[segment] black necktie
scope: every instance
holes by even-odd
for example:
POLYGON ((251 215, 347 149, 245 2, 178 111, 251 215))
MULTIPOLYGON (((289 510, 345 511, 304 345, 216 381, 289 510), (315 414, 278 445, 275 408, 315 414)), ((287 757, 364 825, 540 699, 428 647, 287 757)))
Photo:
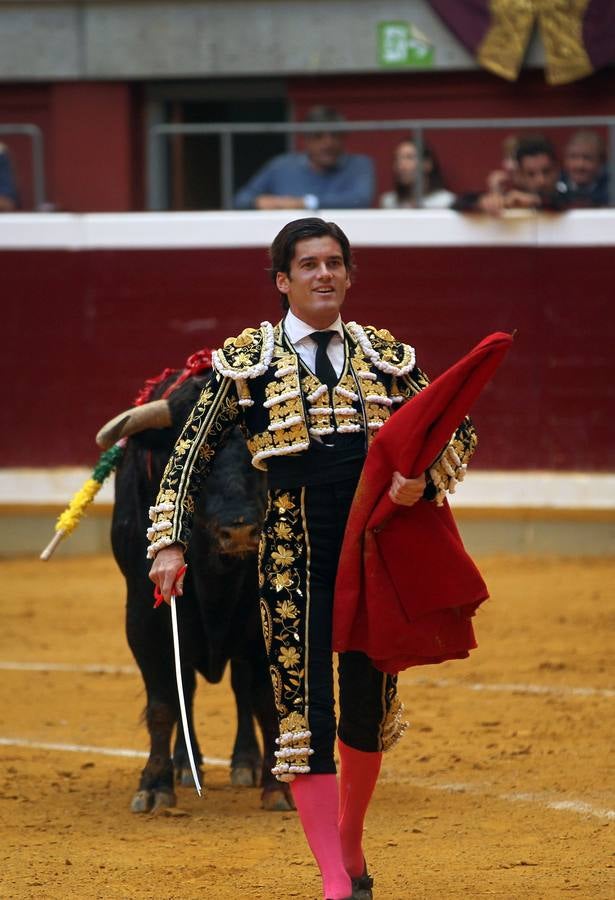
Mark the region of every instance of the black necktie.
POLYGON ((310 337, 314 340, 317 345, 317 349, 315 363, 315 373, 319 380, 331 390, 338 382, 338 377, 328 355, 327 350, 328 345, 335 331, 318 331, 310 334, 310 337))

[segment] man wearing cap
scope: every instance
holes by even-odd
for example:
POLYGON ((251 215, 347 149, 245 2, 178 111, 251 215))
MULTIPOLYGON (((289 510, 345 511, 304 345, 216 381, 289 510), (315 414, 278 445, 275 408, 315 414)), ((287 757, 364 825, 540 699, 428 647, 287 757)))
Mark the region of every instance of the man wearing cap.
MULTIPOLYGON (((289 153, 278 156, 265 164, 235 196, 234 205, 236 209, 326 209, 367 208, 372 205, 375 186, 374 166, 367 155, 344 153, 343 133, 336 131, 327 131, 324 126, 322 131, 305 133, 305 153, 289 153)), ((305 121, 309 123, 334 123, 343 121, 343 117, 330 107, 317 106, 310 109, 305 121)))
MULTIPOLYGON (((392 414, 424 388, 428 381, 417 366, 413 348, 396 340, 388 331, 341 320, 340 310, 351 282, 352 262, 349 240, 337 225, 315 217, 288 223, 271 244, 271 274, 282 300, 284 319, 274 326, 267 322, 229 339, 212 355, 214 374, 195 406, 169 460, 151 516, 149 556, 156 557, 150 576, 166 598, 182 592, 180 572, 189 540, 195 496, 227 431, 241 423, 255 467, 267 471, 268 501, 259 552, 260 610, 280 730, 275 775, 290 785, 304 831, 322 875, 324 897, 333 900, 371 900, 373 878, 368 874, 362 846, 363 821, 378 777, 383 752, 393 746, 406 728, 394 677, 377 670, 363 652, 340 652, 338 666, 340 707, 339 722, 335 718, 332 655, 333 591, 347 517, 370 442, 392 414), (341 765, 339 790, 334 757, 336 728, 341 765)), ((439 502, 461 477, 477 441, 466 418, 427 473, 411 479, 394 472, 389 495, 394 502, 409 507, 422 498, 439 502)))

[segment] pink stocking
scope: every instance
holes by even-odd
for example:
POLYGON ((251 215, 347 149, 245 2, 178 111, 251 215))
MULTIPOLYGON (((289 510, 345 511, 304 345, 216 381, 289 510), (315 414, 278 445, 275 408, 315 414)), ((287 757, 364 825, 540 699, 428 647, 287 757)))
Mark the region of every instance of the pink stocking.
POLYGON ((363 873, 365 862, 362 846, 363 825, 368 806, 376 784, 382 760, 382 752, 363 752, 350 747, 338 738, 338 744, 340 756, 340 796, 339 825, 344 865, 350 876, 354 878, 359 876, 363 873))
POLYGON ((311 774, 297 776, 291 784, 292 795, 309 845, 319 867, 323 881, 324 896, 333 900, 350 897, 352 890, 350 879, 343 864, 338 823, 339 796, 336 776, 332 774, 311 774))

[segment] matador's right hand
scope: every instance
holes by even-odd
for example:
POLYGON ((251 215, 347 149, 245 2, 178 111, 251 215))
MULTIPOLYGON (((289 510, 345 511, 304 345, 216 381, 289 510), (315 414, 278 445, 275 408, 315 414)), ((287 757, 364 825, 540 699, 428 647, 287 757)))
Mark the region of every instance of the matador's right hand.
POLYGON ((180 544, 173 544, 159 550, 149 573, 149 577, 159 589, 165 602, 170 605, 171 595, 182 596, 183 590, 184 573, 180 574, 180 570, 185 567, 184 553, 180 544))

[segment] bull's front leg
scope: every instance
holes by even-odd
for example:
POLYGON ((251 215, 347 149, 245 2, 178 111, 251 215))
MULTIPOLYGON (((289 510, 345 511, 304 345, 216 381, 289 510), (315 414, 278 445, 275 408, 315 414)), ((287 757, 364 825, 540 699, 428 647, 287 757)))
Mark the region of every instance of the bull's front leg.
POLYGON ((146 691, 145 719, 149 736, 150 748, 148 760, 141 773, 138 787, 132 799, 131 810, 136 813, 149 812, 176 804, 174 785, 173 763, 171 757, 171 741, 178 714, 173 663, 170 646, 170 632, 162 610, 157 610, 155 616, 151 607, 151 598, 146 598, 150 609, 143 616, 143 603, 139 603, 129 596, 126 621, 126 631, 129 644, 142 675, 146 691))
POLYGON ((231 662, 231 684, 235 699, 237 715, 237 730, 231 758, 231 783, 236 786, 257 786, 260 782, 260 775, 262 763, 262 758, 255 731, 253 713, 253 674, 251 662, 241 658, 233 658, 231 662))
MULTIPOLYGON (((194 668, 190 666, 182 666, 182 679, 184 690, 184 697, 189 737, 199 780, 203 783, 202 756, 195 731, 193 717, 194 697, 196 689, 196 677, 194 668)), ((181 720, 178 718, 173 755, 173 761, 176 782, 185 787, 194 787, 194 780, 191 768, 181 720)))
POLYGON ((174 788, 174 779, 173 764, 170 754, 171 740, 177 717, 176 710, 171 703, 148 698, 145 717, 150 739, 150 753, 146 764, 141 774, 138 788, 131 802, 131 811, 136 812, 150 812, 176 805, 176 796, 174 788))

